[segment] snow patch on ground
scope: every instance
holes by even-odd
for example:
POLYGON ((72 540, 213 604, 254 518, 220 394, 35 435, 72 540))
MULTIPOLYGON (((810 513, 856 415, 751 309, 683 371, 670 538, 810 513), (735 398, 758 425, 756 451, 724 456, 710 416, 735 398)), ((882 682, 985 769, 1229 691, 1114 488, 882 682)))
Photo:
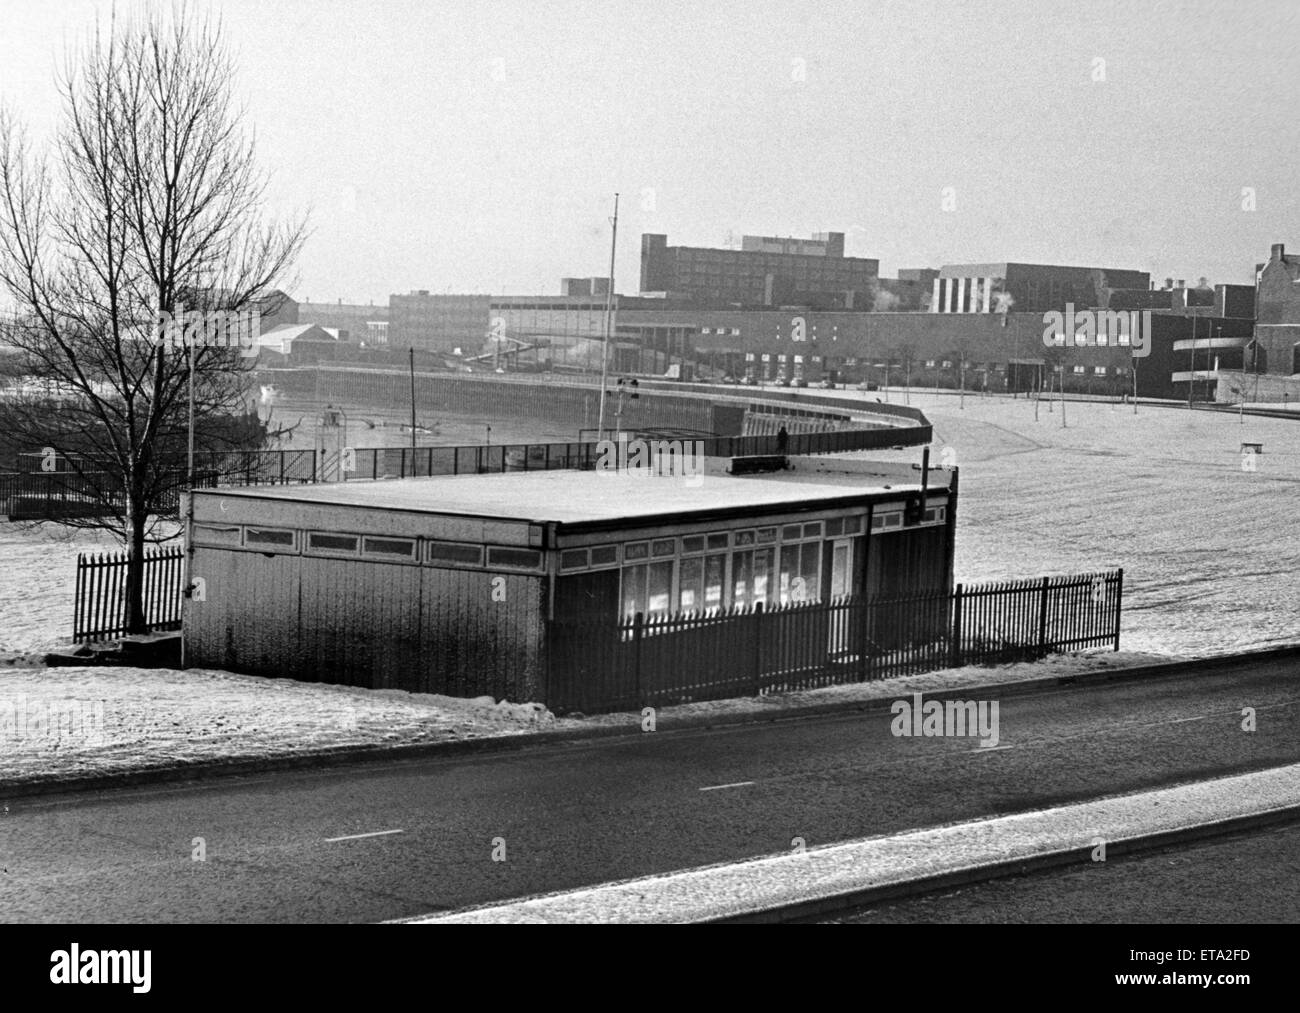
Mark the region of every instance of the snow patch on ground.
MULTIPOLYGON (((97 667, 0 669, 0 782, 92 776, 192 763, 268 758, 348 748, 394 746, 526 735, 542 731, 640 726, 640 713, 558 718, 539 703, 496 702, 489 696, 470 699, 246 676, 220 671, 97 667)), ((992 667, 972 666, 918 676, 763 697, 705 702, 657 709, 657 721, 760 716, 809 705, 842 704, 907 696, 914 692, 985 685, 1169 660, 1125 652, 1050 657, 1039 663, 992 667)))

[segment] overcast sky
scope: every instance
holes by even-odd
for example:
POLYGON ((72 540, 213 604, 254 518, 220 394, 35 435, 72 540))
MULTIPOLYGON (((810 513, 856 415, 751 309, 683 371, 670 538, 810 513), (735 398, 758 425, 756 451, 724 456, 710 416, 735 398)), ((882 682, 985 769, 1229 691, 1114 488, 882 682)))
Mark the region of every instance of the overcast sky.
MULTIPOLYGON (((1009 260, 1150 270, 1154 276, 1248 283, 1274 241, 1300 246, 1297 188, 1300 4, 1292 0, 1112 3, 1101 0, 928 0, 924 2, 721 0, 497 0, 228 0, 217 5, 241 65, 235 91, 246 106, 278 208, 311 207, 314 232, 298 265, 300 299, 383 303, 389 293, 413 290, 559 295, 559 277, 606 273, 613 192, 622 192, 616 289, 637 290, 640 233, 667 232, 670 244, 723 246, 730 236, 845 231, 849 255, 880 258, 882 276, 904 267, 1009 260), (1253 188, 1256 211, 1243 210, 1243 188, 1253 188)), ((40 133, 59 116, 53 73, 63 51, 111 8, 93 0, 0 0, 0 98, 40 133)))

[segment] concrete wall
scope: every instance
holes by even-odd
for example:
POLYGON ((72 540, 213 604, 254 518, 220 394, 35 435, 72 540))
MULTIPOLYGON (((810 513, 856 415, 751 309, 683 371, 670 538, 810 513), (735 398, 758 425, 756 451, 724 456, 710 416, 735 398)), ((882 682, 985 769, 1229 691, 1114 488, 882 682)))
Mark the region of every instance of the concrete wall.
POLYGON ((1287 402, 1300 405, 1300 376, 1289 377, 1266 374, 1256 375, 1239 371, 1220 370, 1215 392, 1215 400, 1222 403, 1237 404, 1240 400, 1239 388, 1244 384, 1247 402, 1287 402))

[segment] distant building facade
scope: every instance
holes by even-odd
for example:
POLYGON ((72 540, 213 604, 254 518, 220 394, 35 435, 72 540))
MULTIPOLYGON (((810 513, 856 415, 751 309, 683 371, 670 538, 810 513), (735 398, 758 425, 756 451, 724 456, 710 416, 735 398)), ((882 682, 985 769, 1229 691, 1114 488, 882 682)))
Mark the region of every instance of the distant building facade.
POLYGON ((490 307, 494 297, 477 294, 432 294, 426 290, 418 290, 404 295, 392 294, 389 301, 388 342, 394 348, 412 348, 451 353, 456 347, 468 351, 481 345, 487 332, 490 307))
POLYGON ((704 304, 719 304, 749 307, 803 305, 823 309, 870 308, 875 295, 879 264, 877 259, 844 257, 844 233, 824 233, 806 240, 775 237, 744 236, 740 250, 669 246, 665 234, 642 234, 640 292, 682 297, 704 304))
POLYGON ((1148 289, 1151 277, 1147 272, 1101 268, 1005 263, 944 265, 932 283, 931 311, 935 313, 997 313, 1014 309, 1020 312, 1037 313, 1061 310, 1068 302, 1080 307, 1104 306, 1106 289, 1148 289))
POLYGON ((1255 337, 1261 349, 1261 372, 1288 375, 1300 374, 1300 256, 1286 253, 1284 244, 1272 245, 1270 261, 1256 265, 1256 310, 1255 337))
POLYGON ((348 340, 382 345, 390 318, 389 306, 370 304, 366 305, 345 303, 340 300, 336 303, 321 303, 303 302, 298 304, 296 322, 313 324, 343 332, 348 340))

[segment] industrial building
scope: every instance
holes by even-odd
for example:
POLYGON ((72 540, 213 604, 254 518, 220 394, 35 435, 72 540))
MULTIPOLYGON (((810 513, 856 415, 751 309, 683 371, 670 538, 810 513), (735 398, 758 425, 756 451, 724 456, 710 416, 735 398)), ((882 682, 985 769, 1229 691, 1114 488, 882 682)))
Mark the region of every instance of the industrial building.
POLYGON ((1105 294, 1108 289, 1148 289, 1151 278, 1147 272, 1106 268, 1074 267, 1018 263, 945 264, 934 279, 931 310, 935 313, 984 313, 1008 311, 1013 308, 1021 312, 1040 313, 1062 309, 1067 303, 1092 307, 1105 305, 1105 294))
POLYGON ((410 293, 389 295, 388 344, 397 349, 411 348, 448 353, 460 347, 466 355, 479 350, 488 332, 489 307, 493 297, 477 294, 432 294, 427 290, 418 290, 410 293))
MULTIPOLYGON (((612 631, 627 617, 753 609, 858 595, 951 590, 957 488, 955 472, 918 473, 909 466, 826 458, 790 458, 791 469, 739 477, 729 459, 709 458, 701 482, 621 471, 555 471, 195 491, 187 541, 202 592, 187 602, 183 624, 187 665, 369 687, 546 702, 555 634, 565 624, 594 622, 612 631)), ((829 629, 817 642, 832 654, 862 649, 829 629)))
POLYGON ((798 304, 825 309, 870 309, 875 295, 879 260, 844 256, 844 233, 823 233, 806 240, 744 236, 740 250, 667 245, 666 234, 642 234, 641 242, 640 292, 680 297, 706 304, 754 307, 798 304))

